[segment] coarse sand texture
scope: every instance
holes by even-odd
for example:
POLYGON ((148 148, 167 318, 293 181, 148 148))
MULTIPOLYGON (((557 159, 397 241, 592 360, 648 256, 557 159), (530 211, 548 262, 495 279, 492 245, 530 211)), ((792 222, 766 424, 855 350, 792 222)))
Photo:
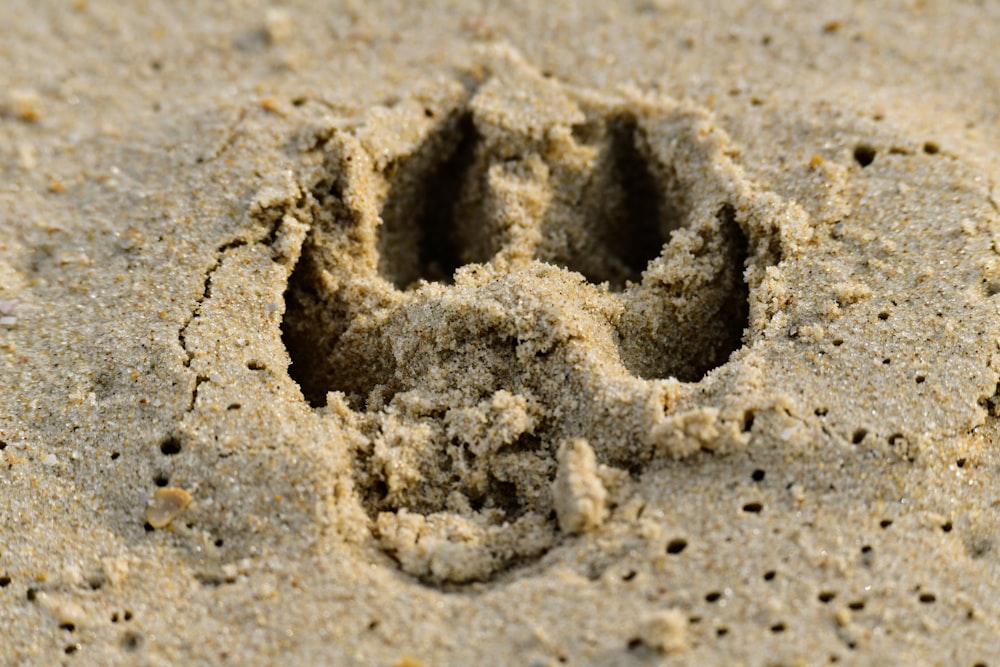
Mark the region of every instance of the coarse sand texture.
MULTIPOLYGON (((640 2, 621 10, 589 2, 493 10, 462 0, 449 9, 376 2, 319 7, 232 2, 233 17, 187 3, 142 15, 95 0, 64 10, 11 8, 19 17, 51 17, 54 43, 75 43, 87 86, 52 60, 62 79, 30 81, 40 64, 0 71, 0 454, 0 665, 811 665, 815 664, 1000 666, 1000 213, 994 193, 996 145, 942 111, 938 135, 913 99, 921 86, 915 17, 898 19, 882 53, 900 79, 892 89, 864 78, 877 57, 850 57, 902 9, 820 20, 804 8, 750 10, 726 29, 722 12, 680 2, 640 2), (96 35, 130 45, 141 57, 110 56, 96 35), (158 33, 186 55, 157 54, 158 33)), ((1000 25, 1000 19, 930 3, 950 26, 1000 25)), ((44 44, 26 19, 12 34, 17 45, 44 44)), ((986 72, 978 120, 994 109, 986 72)), ((977 33, 962 49, 990 41, 977 33)))

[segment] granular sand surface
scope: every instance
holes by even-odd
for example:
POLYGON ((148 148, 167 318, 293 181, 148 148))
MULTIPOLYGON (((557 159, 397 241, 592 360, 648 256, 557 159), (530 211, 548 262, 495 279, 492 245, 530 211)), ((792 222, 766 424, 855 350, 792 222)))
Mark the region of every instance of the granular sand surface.
POLYGON ((91 0, 69 4, 8 3, 0 20, 0 568, 0 664, 21 665, 329 664, 334 665, 1000 665, 1000 312, 1000 209, 993 189, 1000 170, 1000 79, 990 63, 1000 16, 991 4, 601 3, 297 3, 154 3, 139 9, 91 0))

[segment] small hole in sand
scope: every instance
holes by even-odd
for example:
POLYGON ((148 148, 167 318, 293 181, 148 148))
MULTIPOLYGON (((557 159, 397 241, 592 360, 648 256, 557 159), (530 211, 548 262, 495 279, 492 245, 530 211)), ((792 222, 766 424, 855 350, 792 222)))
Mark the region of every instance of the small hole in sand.
POLYGON ((684 551, 688 544, 686 540, 682 538, 676 538, 671 540, 667 545, 666 550, 668 554, 679 554, 684 551))
POLYGON ((993 544, 991 539, 982 537, 974 538, 968 543, 967 548, 969 556, 974 559, 984 558, 991 550, 992 552, 993 544))
POLYGON ((642 638, 631 638, 627 643, 627 649, 630 651, 634 651, 639 649, 643 644, 642 638))
POLYGON ((226 407, 228 411, 233 411, 240 410, 242 406, 241 405, 240 403, 232 403, 226 407))
POLYGON ((932 593, 921 593, 918 598, 921 603, 926 604, 930 604, 936 602, 936 596, 932 593))
POLYGON ((766 472, 761 469, 757 469, 752 472, 751 477, 754 482, 762 482, 765 478, 766 472))
POLYGON ((713 591, 705 595, 705 600, 710 603, 713 603, 719 600, 722 596, 721 592, 717 591, 713 591))
POLYGON ((755 414, 753 410, 748 410, 744 412, 743 418, 742 431, 745 432, 750 432, 753 426, 755 418, 755 414))
POLYGON ((952 522, 949 521, 943 524, 942 523, 941 529, 945 532, 947 533, 952 531, 953 525, 952 527, 952 522))
POLYGON ((866 604, 864 600, 856 600, 848 603, 848 608, 853 611, 859 611, 864 610, 866 604))
POLYGON ((160 450, 162 454, 170 456, 175 455, 180 453, 182 449, 181 443, 176 438, 169 438, 160 444, 160 450))
POLYGON ((261 371, 267 369, 263 362, 253 360, 248 362, 247 362, 246 366, 249 370, 254 371, 261 371))
POLYGON ((170 479, 168 474, 163 472, 158 472, 153 478, 154 484, 158 487, 166 487, 168 484, 170 479))
POLYGON ((888 319, 890 315, 891 314, 887 311, 882 311, 878 313, 878 319, 884 321, 888 319))
POLYGON ((69 655, 76 653, 80 648, 80 644, 71 644, 64 647, 64 652, 69 655))
POLYGON ((120 457, 120 453, 118 452, 113 452, 109 455, 111 460, 116 460, 120 457))
POLYGON ((758 514, 762 512, 763 506, 760 502, 752 502, 744 505, 742 509, 744 512, 758 514))
POLYGON ((931 141, 924 142, 923 148, 924 152, 929 155, 933 155, 939 153, 940 149, 939 145, 935 142, 931 141))
POLYGON ((832 601, 836 597, 836 593, 832 591, 821 591, 817 596, 819 601, 826 604, 832 601))
POLYGON ((787 628, 786 623, 776 623, 770 627, 770 631, 776 634, 784 632, 787 628))
POLYGON ((879 525, 883 529, 890 527, 893 523, 894 522, 890 519, 884 519, 882 520, 881 520, 879 525))
POLYGON ((136 633, 131 631, 127 631, 122 635, 121 644, 123 649, 127 651, 135 651, 140 647, 142 642, 141 637, 136 633))
POLYGON ((876 149, 870 145, 866 144, 860 144, 855 147, 853 154, 855 161, 863 168, 871 165, 875 158, 876 154, 876 149))
POLYGON ((772 570, 768 570, 763 576, 764 581, 771 581, 775 579, 776 575, 776 571, 772 570))
POLYGON ((924 375, 917 375, 915 379, 916 384, 921 384, 925 382, 926 379, 924 375))
POLYGON ((60 623, 58 627, 63 630, 69 632, 74 632, 76 628, 73 623, 65 622, 67 623, 60 623))
POLYGON ((853 434, 851 440, 852 444, 858 445, 867 437, 868 433, 867 429, 859 428, 853 434))
POLYGON ((720 627, 716 630, 716 634, 718 638, 724 637, 729 633, 729 629, 727 627, 723 626, 721 627, 720 627))
POLYGON ((10 577, 6 575, 2 575, 4 576, 0 576, 0 588, 4 588, 8 586, 11 582, 12 581, 10 577))
POLYGON ((843 345, 844 341, 844 340, 840 338, 836 338, 831 341, 831 344, 835 347, 839 347, 843 345))

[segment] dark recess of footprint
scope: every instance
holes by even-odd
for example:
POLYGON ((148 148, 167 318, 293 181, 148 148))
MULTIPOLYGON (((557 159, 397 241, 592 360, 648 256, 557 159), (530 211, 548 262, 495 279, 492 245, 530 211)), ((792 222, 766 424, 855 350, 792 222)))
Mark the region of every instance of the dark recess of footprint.
POLYGON ((378 245, 380 259, 379 272, 399 289, 405 289, 418 280, 450 283, 454 272, 463 262, 454 238, 456 201, 469 168, 472 164, 477 137, 471 118, 465 113, 448 120, 432 140, 427 141, 418 152, 398 165, 391 177, 389 195, 382 208, 378 245))
POLYGON ((313 254, 310 250, 311 239, 307 239, 302 255, 289 281, 285 296, 286 311, 282 323, 282 339, 292 362, 288 372, 299 385, 307 402, 314 408, 326 406, 326 393, 340 383, 328 361, 343 331, 343 326, 326 328, 315 325, 328 319, 342 323, 347 322, 346 305, 319 298, 316 286, 320 278, 320 269, 313 254), (336 318, 337 311, 344 315, 336 318), (334 317, 328 317, 332 310, 334 317))
POLYGON ((636 145, 636 121, 629 117, 612 122, 610 143, 613 169, 621 184, 624 195, 622 216, 618 225, 612 224, 606 226, 610 233, 606 243, 614 254, 621 258, 628 272, 626 279, 637 283, 650 261, 658 256, 671 231, 678 226, 677 212, 658 187, 653 175, 636 145))
MULTIPOLYGON (((684 258, 690 265, 705 259, 710 269, 696 278, 701 284, 694 296, 679 300, 680 305, 673 305, 674 289, 670 283, 654 281, 652 285, 643 284, 625 292, 626 312, 619 326, 622 361, 631 372, 646 379, 674 377, 685 382, 698 382, 706 373, 726 362, 730 355, 741 347, 749 316, 749 289, 743 277, 748 244, 731 205, 725 203, 717 210, 714 221, 698 230, 704 242, 700 254, 684 258)), ((674 250, 671 244, 664 252, 669 254, 674 250)))
POLYGON ((554 263, 581 273, 592 283, 608 282, 613 291, 622 291, 627 281, 639 282, 649 262, 659 255, 671 231, 679 225, 677 208, 657 182, 638 146, 637 120, 625 114, 609 118, 606 122, 597 168, 574 217, 585 217, 583 225, 585 235, 591 237, 591 242, 580 248, 570 248, 570 255, 551 258, 554 263))

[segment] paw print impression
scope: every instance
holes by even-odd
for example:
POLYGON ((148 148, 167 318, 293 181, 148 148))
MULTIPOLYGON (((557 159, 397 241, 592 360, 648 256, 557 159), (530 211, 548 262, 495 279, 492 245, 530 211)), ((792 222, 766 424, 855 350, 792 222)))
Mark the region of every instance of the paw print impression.
POLYGON ((767 267, 781 259, 777 231, 750 205, 755 195, 727 154, 728 140, 704 111, 691 105, 575 89, 543 76, 512 55, 476 82, 444 82, 413 93, 391 107, 374 107, 361 120, 323 134, 303 179, 310 229, 288 286, 283 334, 292 362, 290 372, 313 409, 340 423, 353 449, 355 485, 371 517, 373 537, 403 570, 433 584, 481 581, 545 553, 566 533, 598 526, 603 508, 570 515, 573 466, 585 468, 598 506, 615 480, 661 455, 679 456, 706 446, 705 432, 717 447, 745 445, 740 419, 709 409, 674 415, 698 382, 748 341, 749 295, 767 267))

